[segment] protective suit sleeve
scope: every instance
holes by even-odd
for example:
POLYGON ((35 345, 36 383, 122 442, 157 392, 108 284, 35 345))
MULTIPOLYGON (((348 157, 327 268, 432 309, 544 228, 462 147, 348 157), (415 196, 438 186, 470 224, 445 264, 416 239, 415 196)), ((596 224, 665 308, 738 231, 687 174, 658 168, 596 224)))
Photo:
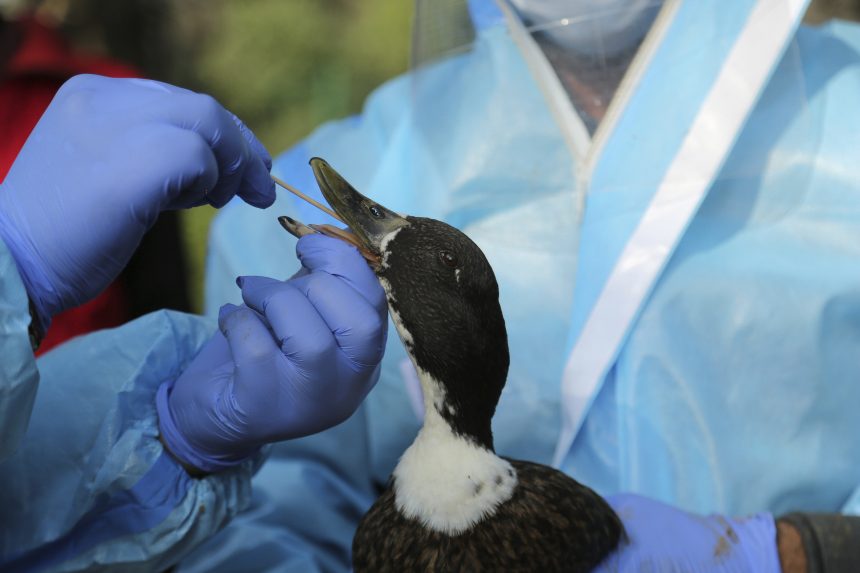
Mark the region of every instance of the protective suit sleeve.
POLYGON ((184 559, 176 569, 176 573, 320 573, 350 570, 352 538, 358 522, 380 493, 370 474, 371 442, 368 429, 370 411, 366 403, 344 423, 316 435, 275 444, 264 466, 254 479, 252 500, 248 509, 239 515, 224 529, 184 559))
POLYGON ((0 462, 9 457, 16 449, 26 430, 39 381, 39 376, 29 338, 28 327, 30 323, 29 306, 27 294, 12 257, 5 244, 0 240, 0 462))
POLYGON ((260 454, 229 470, 194 480, 163 448, 158 438, 155 392, 163 381, 179 375, 216 328, 213 322, 185 314, 161 311, 116 328, 74 339, 37 360, 41 382, 27 433, 17 452, 0 466, 0 568, 4 571, 71 571, 88 570, 157 571, 166 569, 219 528, 249 503, 250 479, 262 460, 260 454))

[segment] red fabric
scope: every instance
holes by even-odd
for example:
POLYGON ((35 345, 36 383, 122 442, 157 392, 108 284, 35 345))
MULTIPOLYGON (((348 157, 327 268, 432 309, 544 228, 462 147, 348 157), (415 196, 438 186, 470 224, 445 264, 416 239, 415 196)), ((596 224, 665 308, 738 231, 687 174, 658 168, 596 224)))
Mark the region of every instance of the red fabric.
MULTIPOLYGON (((74 53, 57 32, 32 19, 26 19, 16 23, 22 36, 16 51, 6 64, 0 75, 0 137, 0 180, 4 179, 17 154, 59 87, 69 78, 77 74, 88 73, 116 77, 140 77, 133 68, 106 59, 83 56, 74 53)), ((55 316, 38 353, 41 353, 72 337, 95 330, 120 325, 130 317, 121 284, 113 283, 98 297, 88 303, 55 316)))

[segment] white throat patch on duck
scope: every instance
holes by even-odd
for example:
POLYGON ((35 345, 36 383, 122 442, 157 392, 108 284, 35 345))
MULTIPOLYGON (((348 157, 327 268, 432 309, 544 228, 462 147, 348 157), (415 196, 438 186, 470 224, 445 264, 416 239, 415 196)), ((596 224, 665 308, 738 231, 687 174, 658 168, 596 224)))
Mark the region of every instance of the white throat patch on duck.
POLYGON ((512 497, 518 479, 513 466, 490 450, 465 437, 456 434, 447 420, 442 417, 439 410, 449 412, 455 408, 446 401, 443 386, 426 373, 418 370, 424 395, 425 411, 424 425, 411 446, 405 451, 393 473, 396 504, 398 509, 404 516, 418 520, 431 529, 452 535, 459 534, 485 518, 493 515, 497 507, 512 497))

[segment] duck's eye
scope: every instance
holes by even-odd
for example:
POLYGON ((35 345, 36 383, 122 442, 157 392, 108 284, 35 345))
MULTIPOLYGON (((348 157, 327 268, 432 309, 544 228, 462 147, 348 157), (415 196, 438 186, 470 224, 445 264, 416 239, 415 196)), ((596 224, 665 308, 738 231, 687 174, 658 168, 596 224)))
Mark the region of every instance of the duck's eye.
POLYGON ((441 261, 448 266, 455 269, 458 265, 458 260, 456 256, 452 253, 448 251, 441 251, 439 254, 441 261))
POLYGON ((369 206, 368 209, 374 218, 381 219, 385 217, 384 213, 380 207, 374 204, 369 206))

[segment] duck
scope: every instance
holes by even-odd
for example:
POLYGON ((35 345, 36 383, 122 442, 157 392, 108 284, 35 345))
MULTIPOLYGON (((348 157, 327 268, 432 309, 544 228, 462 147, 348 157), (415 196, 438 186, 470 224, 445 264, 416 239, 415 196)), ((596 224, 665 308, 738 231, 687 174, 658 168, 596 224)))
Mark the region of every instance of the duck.
MULTIPOLYGON (((316 225, 314 229, 352 242, 368 260, 385 291, 390 317, 420 380, 425 406, 423 425, 411 445, 402 453, 385 489, 361 520, 353 538, 352 557, 354 572, 423 572, 482 571, 589 572, 617 547, 624 534, 623 523, 600 495, 561 471, 542 464, 500 456, 495 451, 491 421, 506 381, 510 361, 506 328, 494 272, 483 252, 465 233, 436 219, 398 214, 359 193, 323 159, 314 158, 309 162, 324 198, 350 230, 316 225)), ((292 219, 280 218, 283 225, 299 237, 308 227, 292 219)))

